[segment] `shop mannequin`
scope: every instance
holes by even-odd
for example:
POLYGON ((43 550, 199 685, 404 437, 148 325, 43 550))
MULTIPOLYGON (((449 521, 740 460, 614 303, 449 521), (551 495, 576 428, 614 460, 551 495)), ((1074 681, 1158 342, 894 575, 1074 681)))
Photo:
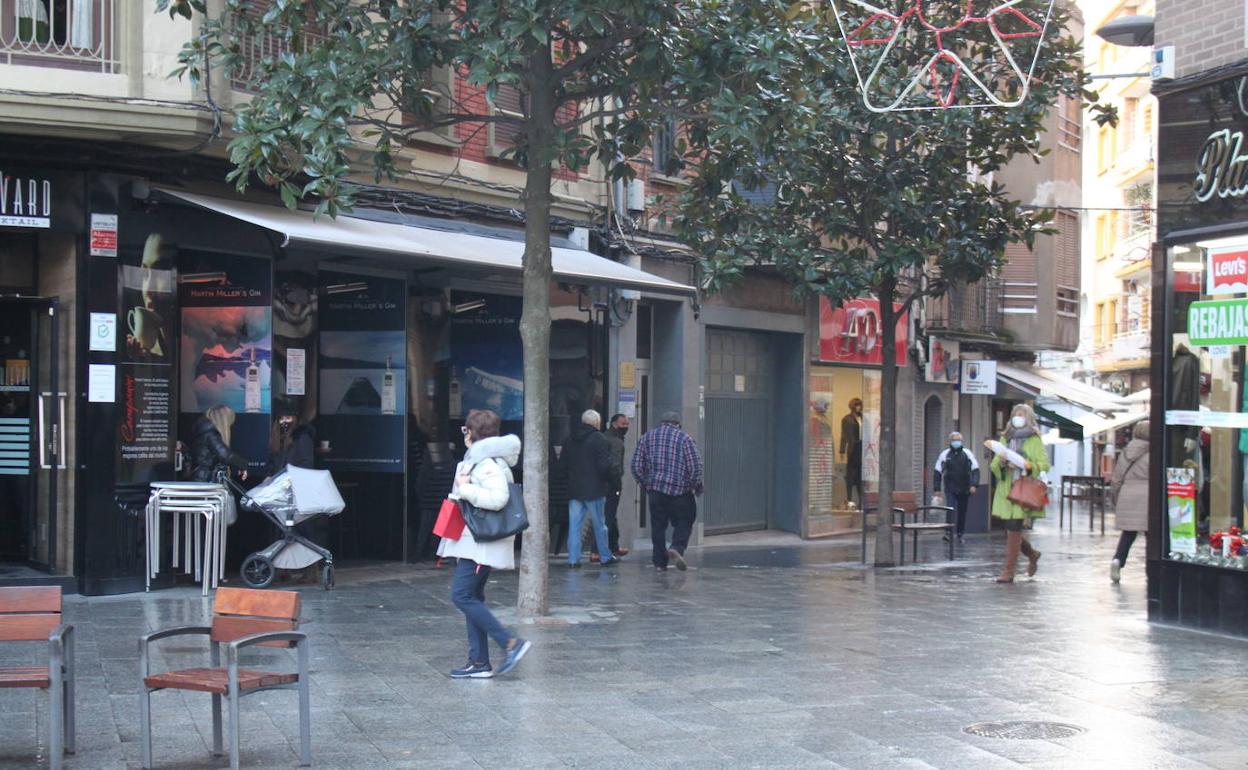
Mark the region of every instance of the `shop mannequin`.
POLYGON ((862 425, 863 403, 860 398, 852 398, 849 403, 849 411, 841 420, 841 430, 840 451, 846 463, 846 487, 847 501, 854 500, 853 490, 857 488, 858 496, 856 502, 860 508, 864 503, 862 479, 862 425))

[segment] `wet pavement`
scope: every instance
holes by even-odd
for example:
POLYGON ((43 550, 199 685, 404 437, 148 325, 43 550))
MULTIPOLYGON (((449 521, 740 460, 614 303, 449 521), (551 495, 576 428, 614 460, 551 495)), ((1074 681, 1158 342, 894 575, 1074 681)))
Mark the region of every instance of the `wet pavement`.
MULTIPOLYGON (((880 571, 861 568, 856 538, 834 542, 750 545, 748 540, 690 550, 690 571, 656 573, 636 551, 618 568, 569 570, 552 563, 552 619, 520 629, 536 647, 512 675, 492 680, 451 681, 445 672, 466 660, 463 620, 446 598, 450 570, 390 565, 340 570, 337 589, 304 588, 304 629, 311 635, 314 766, 324 768, 733 768, 756 767, 935 768, 1248 768, 1248 676, 1241 672, 1248 643, 1147 624, 1141 542, 1116 587, 1106 573, 1116 534, 1058 533, 1055 521, 1039 524, 1033 540, 1044 553, 1036 579, 994 585, 1003 539, 969 538, 950 565, 934 536, 919 567, 880 571), (1040 720, 1076 725, 1086 732, 1062 739, 1014 740, 970 735, 963 728, 995 720, 1040 720)), ((65 766, 97 770, 139 767, 137 636, 151 629, 204 621, 210 606, 190 587, 114 598, 67 598, 66 614, 79 633, 78 752, 65 766)), ((221 767, 227 762, 210 757, 210 697, 199 693, 160 692, 153 695, 157 768, 221 767)), ((242 766, 293 768, 299 759, 296 694, 279 690, 242 699, 242 766)), ((46 701, 33 691, 3 690, 0 694, 0 767, 46 767, 46 701)), ((202 641, 162 641, 154 669, 208 665, 202 641)), ((503 609, 515 600, 515 573, 491 581, 488 600, 503 609)), ((273 666, 291 659, 285 651, 268 650, 251 655, 244 665, 273 666)), ((17 661, 12 645, 0 645, 0 663, 17 661)))

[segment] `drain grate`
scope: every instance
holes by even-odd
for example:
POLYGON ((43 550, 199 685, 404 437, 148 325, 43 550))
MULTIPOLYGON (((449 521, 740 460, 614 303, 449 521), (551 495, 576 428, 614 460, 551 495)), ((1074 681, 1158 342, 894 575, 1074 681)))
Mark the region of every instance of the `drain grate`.
POLYGON ((1087 729, 1074 725, 1054 722, 1036 721, 1000 721, 976 723, 964 728, 965 733, 982 737, 1016 740, 1046 740, 1068 738, 1084 733, 1087 729))

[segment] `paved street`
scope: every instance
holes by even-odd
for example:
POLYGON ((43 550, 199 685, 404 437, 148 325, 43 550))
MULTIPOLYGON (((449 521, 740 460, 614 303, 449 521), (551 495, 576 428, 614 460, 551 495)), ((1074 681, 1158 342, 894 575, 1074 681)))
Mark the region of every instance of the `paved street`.
MULTIPOLYGON (((536 647, 513 675, 493 680, 451 681, 444 672, 466 660, 462 618, 446 599, 449 571, 417 567, 343 569, 337 590, 303 589, 305 624, 314 644, 312 683, 315 767, 327 768, 687 768, 770 767, 920 768, 1247 767, 1248 679, 1242 671, 1245 643, 1146 624, 1143 566, 1133 553, 1120 587, 1109 584, 1106 567, 1115 535, 1058 534, 1055 521, 1042 524, 1035 539, 1044 553, 1038 578, 1003 587, 992 583, 1001 541, 979 537, 959 548, 959 561, 876 573, 856 565, 858 539, 805 544, 771 535, 692 550, 689 572, 654 573, 640 553, 615 570, 552 568, 553 620, 524 630, 536 647), (989 720, 1045 720, 1077 725, 1087 732, 1062 740, 1011 740, 967 735, 962 728, 989 720)), ((203 621, 210 606, 190 588, 139 596, 67 600, 67 615, 79 632, 79 752, 66 766, 96 770, 139 767, 136 637, 148 629, 203 621)), ((210 758, 209 697, 163 691, 153 695, 158 768, 218 767, 226 761, 210 758)), ((287 768, 297 765, 298 719, 294 693, 270 692, 243 699, 243 766, 287 768)), ((33 691, 0 691, 0 767, 46 767, 46 708, 33 691)), ((195 642, 166 641, 156 667, 207 665, 195 642)), ((492 582, 488 598, 506 608, 515 598, 514 573, 492 582)), ((252 656, 252 666, 287 656, 271 649, 252 656)), ((6 644, 0 662, 16 659, 6 644)))

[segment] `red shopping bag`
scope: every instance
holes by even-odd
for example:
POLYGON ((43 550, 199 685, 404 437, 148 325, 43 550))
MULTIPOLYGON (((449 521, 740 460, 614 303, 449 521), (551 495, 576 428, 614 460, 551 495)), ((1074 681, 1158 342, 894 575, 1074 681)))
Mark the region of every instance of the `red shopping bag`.
POLYGON ((442 504, 433 529, 433 534, 445 539, 456 541, 460 538, 465 527, 465 521, 458 503, 450 499, 445 499, 442 504))

